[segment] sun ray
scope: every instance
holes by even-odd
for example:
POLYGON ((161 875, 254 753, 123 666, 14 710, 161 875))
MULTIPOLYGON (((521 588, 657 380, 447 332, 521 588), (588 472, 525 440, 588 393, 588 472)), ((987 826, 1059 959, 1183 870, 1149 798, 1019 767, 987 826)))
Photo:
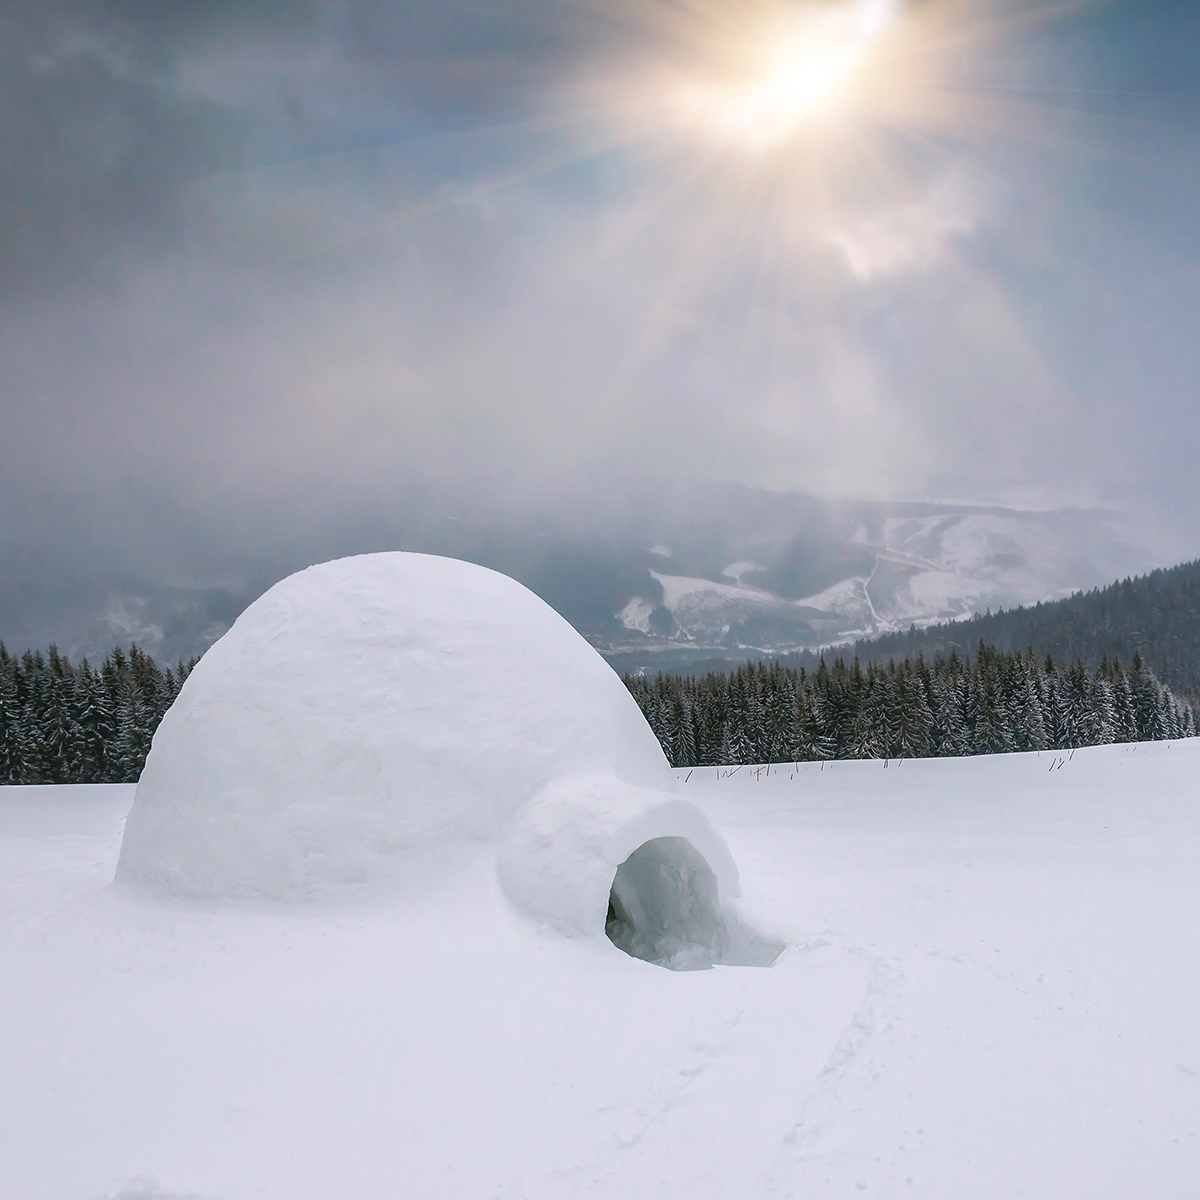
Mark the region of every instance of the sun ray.
MULTIPOLYGON (((609 356, 599 390, 621 394, 671 338, 697 340, 687 314, 720 314, 720 336, 751 360, 776 359, 785 384, 797 340, 839 325, 838 308, 855 289, 925 269, 973 233, 981 214, 975 196, 999 191, 977 146, 1020 138, 1028 145, 1052 145, 1062 134, 1054 102, 1005 70, 998 46, 1034 21, 1051 19, 1063 6, 993 0, 630 0, 574 0, 579 7, 621 17, 622 35, 583 59, 571 80, 531 89, 516 118, 446 131, 414 150, 458 162, 464 145, 487 151, 472 156, 483 164, 435 190, 408 192, 408 175, 401 169, 357 228, 330 233, 314 224, 314 254, 337 253, 455 209, 484 206, 508 190, 546 185, 569 197, 573 176, 604 185, 604 216, 590 237, 552 265, 562 286, 585 286, 591 272, 606 272, 605 258, 629 257, 649 291, 630 300, 641 314, 622 353, 609 356)), ((397 157, 414 153, 411 142, 399 142, 397 157)))

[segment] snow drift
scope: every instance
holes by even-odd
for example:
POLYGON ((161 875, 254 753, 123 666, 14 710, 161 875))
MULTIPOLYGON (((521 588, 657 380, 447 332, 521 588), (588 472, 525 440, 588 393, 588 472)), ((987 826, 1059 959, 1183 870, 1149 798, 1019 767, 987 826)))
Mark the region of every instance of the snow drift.
POLYGON ((724 842, 697 808, 683 800, 658 743, 620 679, 568 623, 523 586, 500 574, 460 561, 402 552, 353 557, 310 568, 282 581, 247 609, 199 663, 157 732, 127 822, 116 876, 180 895, 300 899, 342 886, 403 877, 415 858, 432 847, 495 839, 500 877, 509 897, 528 914, 568 934, 604 932, 617 869, 647 842, 675 838, 676 853, 655 861, 676 880, 674 908, 649 898, 645 908, 626 900, 652 926, 625 939, 634 954, 681 967, 774 956, 746 936, 726 906, 739 892, 737 870, 724 842))

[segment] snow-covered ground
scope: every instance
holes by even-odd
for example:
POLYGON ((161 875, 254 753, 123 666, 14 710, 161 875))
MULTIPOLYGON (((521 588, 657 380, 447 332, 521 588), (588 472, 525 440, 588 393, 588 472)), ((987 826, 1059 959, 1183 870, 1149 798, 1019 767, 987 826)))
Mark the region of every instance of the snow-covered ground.
POLYGON ((1172 1198, 1200 1193, 1200 741, 1001 758, 831 765, 678 774, 726 838, 742 871, 745 910, 792 943, 774 967, 675 972, 629 958, 601 939, 567 939, 520 916, 503 896, 488 843, 434 851, 405 886, 306 905, 166 901, 110 885, 133 788, 7 788, 0 791, 0 1190, 5 1200, 89 1200, 116 1195, 248 1200, 413 1197, 481 1198, 846 1196, 1172 1198))

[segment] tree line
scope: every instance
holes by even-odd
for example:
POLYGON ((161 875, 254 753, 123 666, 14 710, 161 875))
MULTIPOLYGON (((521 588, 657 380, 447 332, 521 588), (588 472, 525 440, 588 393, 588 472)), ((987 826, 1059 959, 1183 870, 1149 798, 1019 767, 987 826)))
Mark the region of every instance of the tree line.
POLYGON ((34 650, 14 657, 0 642, 0 783, 24 784, 137 782, 155 731, 196 661, 178 663, 176 667, 164 669, 136 646, 113 650, 97 668, 84 659, 75 666, 52 645, 46 655, 34 650))
POLYGON ((1068 667, 1029 652, 1005 652, 981 643, 973 657, 956 651, 863 666, 856 656, 849 665, 839 656, 829 667, 823 658, 813 671, 752 662, 730 673, 710 672, 702 677, 625 675, 624 679, 673 766, 725 765, 830 759, 939 757, 1051 749, 1196 736, 1196 721, 1190 705, 1176 698, 1135 653, 1130 666, 1106 658, 1093 670, 1078 661, 1068 667))
MULTIPOLYGON (((711 672, 704 676, 624 676, 625 682, 674 766, 686 766, 857 758, 904 758, 999 753, 1196 736, 1192 706, 1175 697, 1136 653, 1128 668, 1115 658, 1089 670, 1081 661, 1061 668, 1052 657, 999 650, 981 643, 973 657, 951 653, 861 666, 859 659, 821 661, 814 670, 751 662, 729 674, 711 672)), ((75 666, 55 649, 12 656, 0 642, 0 783, 98 783, 138 781, 154 732, 197 660, 164 669, 136 646, 114 650, 95 668, 85 659, 75 666)))
MULTIPOLYGON (((1080 659, 1092 669, 1119 657, 1128 663, 1136 656, 1178 695, 1194 703, 1200 698, 1200 561, 1193 561, 1053 601, 893 634, 857 643, 852 649, 864 662, 937 655, 957 648, 960 653, 982 641, 1001 650, 1013 651, 1031 646, 1063 663, 1080 659)), ((797 659, 794 665, 812 667, 815 662, 797 659)))

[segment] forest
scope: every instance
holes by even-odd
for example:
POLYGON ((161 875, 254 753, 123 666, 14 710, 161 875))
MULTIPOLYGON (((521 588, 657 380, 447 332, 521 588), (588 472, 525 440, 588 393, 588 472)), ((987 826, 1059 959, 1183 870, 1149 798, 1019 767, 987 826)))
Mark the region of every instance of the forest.
MULTIPOLYGON (((1052 601, 879 637, 848 648, 865 663, 970 650, 981 641, 999 650, 1016 651, 1030 647, 1061 662, 1080 660, 1090 668, 1098 668, 1105 659, 1131 663, 1135 656, 1178 695, 1194 702, 1200 699, 1200 561, 1193 561, 1052 601)), ((806 657, 794 665, 808 667, 813 660, 806 657)))
POLYGON ((1176 698, 1136 654, 1128 668, 1117 658, 1089 669, 1080 661, 1065 667, 1029 652, 1004 652, 981 643, 972 658, 957 651, 862 666, 856 656, 849 665, 841 657, 812 671, 752 662, 728 674, 711 672, 701 677, 628 675, 623 678, 674 767, 866 758, 895 759, 1005 753, 1196 736, 1192 706, 1176 698))
POLYGON ((165 670, 135 645, 127 652, 117 647, 95 668, 85 659, 75 666, 53 646, 46 655, 34 650, 15 657, 0 642, 0 783, 98 783, 137 782, 155 731, 196 661, 180 663, 165 670))

